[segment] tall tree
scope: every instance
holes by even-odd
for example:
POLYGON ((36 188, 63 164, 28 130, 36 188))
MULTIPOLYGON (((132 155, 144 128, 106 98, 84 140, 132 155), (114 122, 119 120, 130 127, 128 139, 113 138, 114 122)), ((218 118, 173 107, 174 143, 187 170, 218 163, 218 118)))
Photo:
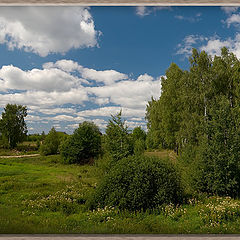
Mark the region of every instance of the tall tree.
POLYGON ((8 140, 8 144, 10 148, 12 148, 16 147, 17 143, 22 142, 27 133, 27 127, 24 119, 27 115, 27 110, 26 106, 19 105, 13 104, 7 104, 2 113, 2 118, 0 121, 0 130, 3 136, 4 137, 8 140))
POLYGON ((128 128, 125 124, 125 121, 122 120, 121 115, 121 110, 116 116, 112 116, 112 119, 109 120, 106 130, 106 146, 112 158, 117 161, 129 155, 133 152, 133 146, 128 132, 128 128))
POLYGON ((162 91, 159 100, 152 100, 147 107, 147 113, 146 117, 148 121, 149 135, 155 136, 160 132, 158 139, 162 144, 162 146, 173 148, 175 144, 179 145, 181 149, 180 153, 183 164, 188 174, 198 190, 204 191, 221 195, 240 196, 240 163, 239 159, 240 151, 239 143, 240 139, 240 62, 234 54, 229 52, 227 48, 223 48, 220 56, 212 57, 203 51, 199 52, 194 48, 190 60, 190 67, 189 71, 183 71, 173 64, 169 68, 166 73, 166 78, 162 78, 162 91))

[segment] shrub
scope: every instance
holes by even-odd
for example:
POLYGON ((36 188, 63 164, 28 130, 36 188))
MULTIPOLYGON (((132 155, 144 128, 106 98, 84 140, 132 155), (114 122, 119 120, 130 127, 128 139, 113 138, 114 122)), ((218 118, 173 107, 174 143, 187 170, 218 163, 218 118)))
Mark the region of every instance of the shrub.
POLYGON ((91 210, 97 207, 113 206, 122 209, 126 209, 131 211, 151 209, 159 205, 171 203, 176 204, 182 202, 183 191, 181 186, 179 177, 173 165, 169 161, 160 159, 155 157, 147 157, 142 155, 140 156, 132 156, 119 160, 109 172, 107 173, 91 198, 88 202, 88 206, 91 210))
POLYGON ((78 163, 82 164, 87 163, 93 160, 93 158, 99 155, 101 151, 101 133, 99 129, 94 123, 86 121, 80 124, 79 123, 79 128, 75 130, 73 135, 66 139, 63 143, 60 148, 60 152, 62 156, 65 163, 69 163, 70 164, 74 163, 78 163))
POLYGON ((58 149, 60 142, 58 135, 54 127, 49 131, 49 132, 45 139, 43 143, 40 147, 40 152, 41 154, 46 156, 47 155, 57 154, 58 153, 58 149))

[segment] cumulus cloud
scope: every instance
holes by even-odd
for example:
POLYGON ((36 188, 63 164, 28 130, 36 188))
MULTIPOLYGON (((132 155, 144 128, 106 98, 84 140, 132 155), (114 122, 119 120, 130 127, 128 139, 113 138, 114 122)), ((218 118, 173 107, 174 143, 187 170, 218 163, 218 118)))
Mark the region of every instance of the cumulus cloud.
POLYGON ((6 91, 7 89, 24 90, 35 90, 51 92, 52 91, 57 91, 61 92, 63 91, 67 91, 80 85, 82 80, 78 78, 63 71, 56 68, 46 69, 33 69, 29 71, 24 71, 19 68, 9 65, 7 66, 3 66, 0 70, 0 91, 6 91))
POLYGON ((236 39, 234 40, 230 39, 230 38, 224 41, 219 39, 213 38, 208 41, 207 44, 200 47, 200 50, 204 50, 205 51, 212 56, 216 55, 220 55, 221 53, 221 49, 224 47, 226 47, 230 49, 234 52, 237 53, 238 49, 237 43, 236 41, 235 43, 236 39))
POLYGON ((72 89, 69 91, 64 92, 60 92, 52 91, 54 92, 34 91, 28 91, 20 93, 14 93, 0 94, 1 99, 0 100, 0 106, 5 106, 8 102, 24 105, 31 106, 41 106, 43 107, 67 104, 67 103, 78 104, 82 104, 83 102, 88 100, 88 95, 85 89, 83 88, 80 88, 76 89, 72 89))
POLYGON ((136 79, 132 79, 126 74, 118 72, 115 70, 98 70, 86 68, 73 61, 64 59, 54 63, 48 62, 44 64, 42 69, 23 70, 12 65, 4 66, 0 70, 0 107, 4 107, 8 103, 14 103, 28 106, 29 110, 27 120, 28 123, 41 123, 45 122, 58 123, 69 123, 67 127, 70 129, 75 124, 90 119, 100 126, 100 128, 104 128, 107 124, 106 119, 122 110, 123 116, 127 117, 133 127, 133 121, 143 124, 144 120, 146 106, 151 97, 158 98, 160 94, 161 85, 160 78, 154 78, 146 73, 138 76, 136 79))
POLYGON ((110 70, 98 71, 94 69, 85 68, 77 63, 70 60, 67 60, 63 59, 65 60, 60 60, 55 63, 49 62, 44 64, 43 67, 47 69, 53 69, 57 68, 70 73, 76 71, 80 74, 83 79, 92 80, 94 81, 103 83, 108 85, 120 80, 126 79, 129 77, 125 74, 121 73, 114 70, 110 70))
POLYGON ((217 36, 209 37, 209 38, 201 36, 196 36, 192 35, 188 36, 184 39, 183 43, 178 45, 179 49, 178 48, 177 54, 182 54, 186 57, 190 56, 192 52, 192 48, 197 48, 201 51, 206 51, 209 55, 213 56, 217 55, 218 57, 221 53, 221 48, 226 47, 232 52, 239 58, 240 58, 240 33, 237 33, 235 37, 233 38, 221 39, 221 38, 217 36))
POLYGON ((139 76, 137 80, 124 80, 109 86, 94 87, 88 88, 88 91, 96 95, 98 99, 108 99, 115 104, 119 104, 123 107, 130 108, 135 108, 139 109, 140 108, 145 109, 147 103, 150 99, 151 95, 156 98, 160 96, 160 80, 156 80, 147 74, 139 76))
POLYGON ((73 48, 80 48, 97 46, 97 39, 100 32, 95 30, 94 22, 88 8, 82 7, 23 7, 0 7, 0 44, 7 44, 9 49, 22 49, 28 52, 33 52, 43 57, 47 56, 50 53, 64 53, 73 48))

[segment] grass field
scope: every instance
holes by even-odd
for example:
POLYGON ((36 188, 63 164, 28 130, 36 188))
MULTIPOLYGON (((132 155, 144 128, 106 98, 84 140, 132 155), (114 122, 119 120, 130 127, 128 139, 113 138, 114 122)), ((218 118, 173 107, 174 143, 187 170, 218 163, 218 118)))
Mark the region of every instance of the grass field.
POLYGON ((171 204, 157 209, 152 212, 136 212, 120 211, 115 208, 98 209, 94 211, 90 211, 86 208, 85 204, 88 198, 98 183, 103 174, 100 168, 95 165, 92 166, 64 165, 60 163, 60 159, 58 155, 53 156, 21 158, 0 159, 0 233, 115 233, 240 233, 240 201, 229 198, 209 197, 202 196, 197 199, 190 199, 188 203, 184 205, 175 207, 171 204))

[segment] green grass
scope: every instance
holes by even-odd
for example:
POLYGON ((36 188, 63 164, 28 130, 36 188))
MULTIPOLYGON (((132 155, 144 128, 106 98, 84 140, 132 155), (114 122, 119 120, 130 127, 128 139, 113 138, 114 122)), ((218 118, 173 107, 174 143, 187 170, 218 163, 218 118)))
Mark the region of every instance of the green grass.
POLYGON ((56 155, 44 157, 0 159, 0 233, 109 233, 137 233, 141 234, 148 233, 162 233, 166 234, 187 233, 240 233, 239 225, 240 223, 240 201, 229 198, 209 197, 203 196, 196 199, 190 199, 188 203, 176 207, 172 205, 162 206, 151 212, 136 212, 120 211, 116 208, 108 207, 91 211, 86 208, 85 203, 99 181, 103 174, 100 167, 96 164, 92 166, 67 165, 61 164, 60 157, 56 155))

